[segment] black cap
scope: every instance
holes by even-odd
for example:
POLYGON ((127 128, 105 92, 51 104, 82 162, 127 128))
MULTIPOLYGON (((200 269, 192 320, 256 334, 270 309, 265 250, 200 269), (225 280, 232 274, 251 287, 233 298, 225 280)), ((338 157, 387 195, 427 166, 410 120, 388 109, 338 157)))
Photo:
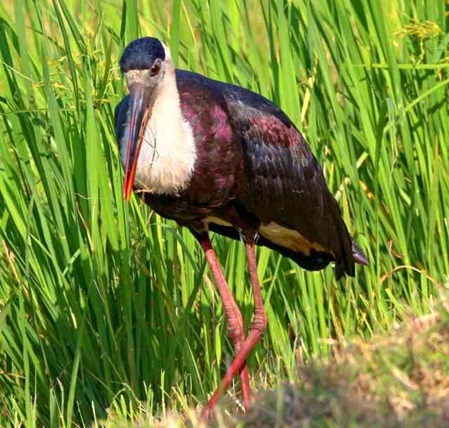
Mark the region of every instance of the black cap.
POLYGON ((140 38, 133 41, 126 47, 120 60, 120 67, 122 72, 124 73, 130 70, 141 70, 150 69, 156 59, 165 60, 165 50, 162 44, 158 39, 150 37, 143 37, 145 38, 140 38))

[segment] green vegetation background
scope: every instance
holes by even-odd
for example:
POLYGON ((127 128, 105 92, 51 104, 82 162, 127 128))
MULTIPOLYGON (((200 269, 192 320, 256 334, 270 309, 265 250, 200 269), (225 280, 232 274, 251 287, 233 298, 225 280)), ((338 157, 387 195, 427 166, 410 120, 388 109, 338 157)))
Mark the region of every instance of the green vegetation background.
MULTIPOLYGON (((338 200, 349 228, 371 261, 370 267, 358 268, 357 277, 336 283, 332 270, 310 274, 265 248, 258 251, 259 268, 269 320, 269 330, 249 362, 257 390, 272 388, 285 380, 297 380, 297 362, 328 356, 332 344, 354 337, 366 337, 387 330, 408 313, 429 314, 449 286, 449 112, 448 108, 449 84, 449 7, 447 1, 298 0, 150 1, 13 0, 0 3, 0 404, 0 425, 52 426, 84 425, 107 415, 107 409, 132 417, 144 407, 155 414, 171 406, 178 410, 204 402, 218 382, 231 353, 221 306, 199 248, 188 232, 157 216, 135 198, 130 205, 122 202, 122 175, 114 134, 113 109, 125 92, 117 64, 124 45, 140 35, 154 35, 167 43, 178 66, 258 91, 280 105, 301 129, 324 168, 330 188, 338 200)), ((248 324, 252 313, 252 300, 245 267, 244 250, 240 244, 215 237, 214 243, 248 324)))

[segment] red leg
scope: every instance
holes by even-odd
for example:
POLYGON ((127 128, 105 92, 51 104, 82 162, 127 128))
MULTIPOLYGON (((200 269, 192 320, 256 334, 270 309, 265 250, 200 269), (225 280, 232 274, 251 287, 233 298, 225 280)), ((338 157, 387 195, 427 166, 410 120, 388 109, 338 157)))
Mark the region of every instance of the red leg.
MULTIPOLYGON (((222 300, 228 327, 228 332, 235 348, 236 356, 240 353, 242 345, 245 339, 245 335, 242 315, 231 293, 215 252, 211 244, 208 234, 204 233, 198 237, 199 242, 205 253, 207 261, 216 281, 218 290, 222 300)), ((248 371, 246 367, 246 362, 243 363, 234 375, 240 372, 241 385, 244 407, 249 408, 251 401, 251 392, 249 382, 248 371)), ((220 385, 214 393, 219 397, 229 386, 228 384, 224 390, 220 385)), ((209 412, 211 411, 213 406, 209 407, 209 412)))
POLYGON ((249 333, 240 348, 235 358, 231 364, 222 380, 220 387, 215 392, 206 405, 204 411, 205 415, 209 414, 217 403, 220 397, 229 387, 234 377, 241 369, 246 364, 246 360, 250 352, 259 341, 263 333, 267 326, 267 318, 263 303, 257 272, 257 267, 254 246, 254 242, 246 243, 246 247, 250 277, 253 289, 254 305, 254 317, 249 329, 249 333))

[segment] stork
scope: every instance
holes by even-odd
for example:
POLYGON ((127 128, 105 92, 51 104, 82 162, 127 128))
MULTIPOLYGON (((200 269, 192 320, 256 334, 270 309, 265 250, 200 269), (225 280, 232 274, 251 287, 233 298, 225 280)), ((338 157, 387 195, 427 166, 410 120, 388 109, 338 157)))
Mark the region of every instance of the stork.
POLYGON ((156 38, 144 37, 131 42, 125 49, 119 62, 130 93, 116 106, 115 123, 120 155, 124 168, 124 199, 129 200, 134 190, 158 214, 188 228, 198 241, 203 250, 222 300, 230 338, 235 349, 235 356, 219 385, 205 407, 205 412, 210 413, 235 376, 239 374, 244 405, 247 409, 252 401, 246 362, 248 355, 261 338, 267 323, 257 271, 255 245, 264 246, 277 251, 307 270, 321 270, 333 261, 337 280, 344 275, 354 276, 355 263, 368 264, 367 258, 351 237, 342 218, 336 201, 328 189, 320 166, 298 129, 281 109, 262 96, 241 87, 211 79, 193 72, 176 69, 168 48, 156 38), (254 316, 246 334, 241 313, 232 295, 209 237, 210 231, 241 241, 245 246, 254 303, 254 316))

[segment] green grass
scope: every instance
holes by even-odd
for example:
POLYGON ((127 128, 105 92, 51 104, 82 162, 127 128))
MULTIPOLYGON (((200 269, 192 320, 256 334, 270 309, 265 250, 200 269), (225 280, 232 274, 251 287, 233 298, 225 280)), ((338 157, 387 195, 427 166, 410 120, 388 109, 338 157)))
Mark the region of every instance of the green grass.
MULTIPOLYGON (((179 66, 256 90, 279 104, 304 133, 324 167, 329 186, 337 198, 348 226, 372 263, 369 267, 358 269, 356 278, 335 283, 332 270, 309 274, 266 248, 258 251, 259 267, 270 327, 248 364, 255 373, 254 383, 259 389, 273 388, 285 380, 297 380, 297 355, 306 361, 329 355, 331 338, 341 342, 355 336, 367 338, 387 329, 410 313, 428 314, 449 286, 449 144, 449 62, 448 5, 443 2, 347 0, 242 1, 141 1, 18 0, 0 4, 0 403, 0 424, 53 427, 87 425, 106 416, 109 408, 133 418, 142 403, 155 414, 164 414, 169 407, 181 410, 205 401, 216 385, 231 354, 221 305, 202 255, 188 231, 158 217, 135 198, 130 205, 122 200, 122 175, 113 128, 113 109, 125 92, 117 64, 124 46, 138 35, 154 35, 168 43, 179 66)), ((242 245, 215 236, 214 243, 247 323, 253 311, 242 245)))

